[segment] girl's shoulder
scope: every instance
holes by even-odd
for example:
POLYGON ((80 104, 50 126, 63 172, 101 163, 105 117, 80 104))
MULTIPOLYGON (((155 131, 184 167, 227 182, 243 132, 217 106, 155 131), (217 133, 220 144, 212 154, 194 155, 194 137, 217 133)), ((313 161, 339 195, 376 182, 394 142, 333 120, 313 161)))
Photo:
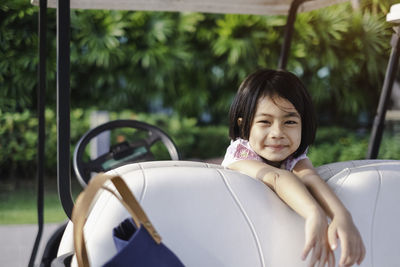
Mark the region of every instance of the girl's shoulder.
POLYGON ((237 140, 232 140, 231 143, 227 149, 224 159, 221 165, 226 167, 227 166, 237 161, 242 160, 253 160, 262 161, 262 158, 256 154, 250 146, 248 140, 240 139, 235 139, 237 140))
POLYGON ((292 171, 296 164, 301 160, 308 158, 307 156, 308 148, 307 148, 304 153, 300 155, 297 157, 290 157, 284 161, 284 165, 283 168, 289 171, 292 171))

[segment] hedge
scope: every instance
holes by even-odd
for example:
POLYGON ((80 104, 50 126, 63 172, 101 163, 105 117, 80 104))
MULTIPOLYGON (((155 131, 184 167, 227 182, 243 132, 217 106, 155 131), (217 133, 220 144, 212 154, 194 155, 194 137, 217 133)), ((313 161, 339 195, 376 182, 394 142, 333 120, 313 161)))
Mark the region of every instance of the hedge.
MULTIPOLYGON (((199 126, 196 119, 163 114, 137 114, 130 111, 110 112, 110 119, 134 119, 146 122, 160 127, 172 137, 180 151, 183 159, 202 159, 222 157, 229 143, 228 134, 228 127, 224 125, 216 126, 199 126)), ((38 121, 34 114, 28 111, 20 113, 4 113, 0 112, 0 175, 1 179, 8 177, 36 177, 37 126, 38 121)), ((365 158, 368 145, 368 135, 358 133, 354 131, 339 127, 323 127, 318 130, 315 145, 310 148, 309 155, 315 166, 333 162, 360 159, 365 158)), ((56 176, 57 145, 56 116, 53 110, 47 109, 45 113, 46 117, 46 153, 45 172, 47 176, 56 176)), ((71 112, 71 154, 80 137, 89 129, 89 120, 92 110, 74 109, 71 112)), ((386 159, 400 159, 400 135, 385 133, 380 152, 379 158, 386 159)))
MULTIPOLYGON (((222 156, 229 142, 226 126, 207 126, 201 127, 197 125, 197 120, 192 118, 186 118, 175 115, 156 114, 152 115, 138 114, 128 111, 124 111, 117 113, 112 111, 109 115, 111 120, 118 119, 134 119, 146 122, 155 125, 159 127, 169 134, 176 144, 180 152, 183 159, 203 159, 222 156)), ((0 110, 0 177, 24 177, 28 178, 36 175, 37 132, 38 122, 36 115, 28 111, 21 113, 2 113, 0 110)), ((57 165, 57 134, 56 115, 53 110, 47 109, 45 113, 46 121, 46 125, 45 172, 47 176, 52 176, 56 175, 57 165)), ((73 109, 71 112, 71 155, 78 141, 89 128, 90 122, 90 115, 93 110, 73 109)), ((160 149, 156 147, 155 155, 160 149)))

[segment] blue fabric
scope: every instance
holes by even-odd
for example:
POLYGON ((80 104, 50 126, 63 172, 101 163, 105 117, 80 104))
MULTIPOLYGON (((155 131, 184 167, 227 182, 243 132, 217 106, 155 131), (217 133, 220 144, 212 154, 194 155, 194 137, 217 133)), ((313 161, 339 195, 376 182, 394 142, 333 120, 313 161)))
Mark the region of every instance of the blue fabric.
POLYGON ((177 256, 162 243, 158 244, 154 241, 148 232, 147 229, 142 226, 137 230, 132 218, 130 218, 125 220, 113 230, 113 236, 115 245, 117 249, 117 254, 104 265, 105 267, 128 266, 153 267, 182 267, 184 266, 177 256))

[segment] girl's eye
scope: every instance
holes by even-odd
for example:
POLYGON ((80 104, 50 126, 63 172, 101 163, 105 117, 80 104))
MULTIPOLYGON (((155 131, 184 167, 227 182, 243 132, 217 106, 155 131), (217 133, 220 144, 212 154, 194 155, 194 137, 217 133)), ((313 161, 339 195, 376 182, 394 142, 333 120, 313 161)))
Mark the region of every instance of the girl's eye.
POLYGON ((262 121, 258 121, 258 123, 263 124, 269 124, 271 123, 267 120, 260 120, 262 121))
POLYGON ((292 125, 298 124, 297 123, 297 121, 289 120, 290 121, 286 121, 285 124, 292 125))

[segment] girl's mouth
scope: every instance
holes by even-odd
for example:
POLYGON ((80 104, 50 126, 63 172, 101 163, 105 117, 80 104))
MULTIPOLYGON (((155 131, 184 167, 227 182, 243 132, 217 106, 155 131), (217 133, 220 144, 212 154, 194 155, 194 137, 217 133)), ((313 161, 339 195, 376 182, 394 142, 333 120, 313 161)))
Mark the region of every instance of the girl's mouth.
POLYGON ((267 145, 268 148, 275 151, 279 151, 285 148, 287 146, 283 145, 267 145))

